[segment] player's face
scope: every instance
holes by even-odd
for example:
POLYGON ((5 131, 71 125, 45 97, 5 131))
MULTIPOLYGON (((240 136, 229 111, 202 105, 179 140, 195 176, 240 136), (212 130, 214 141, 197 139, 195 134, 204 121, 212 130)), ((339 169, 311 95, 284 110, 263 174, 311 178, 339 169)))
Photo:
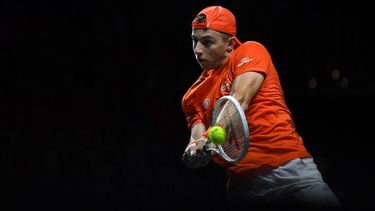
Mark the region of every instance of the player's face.
POLYGON ((196 59, 200 65, 204 69, 215 69, 221 66, 226 60, 226 58, 231 54, 228 50, 229 44, 229 40, 224 40, 221 33, 213 30, 201 29, 193 29, 192 34, 192 39, 193 49, 196 59))

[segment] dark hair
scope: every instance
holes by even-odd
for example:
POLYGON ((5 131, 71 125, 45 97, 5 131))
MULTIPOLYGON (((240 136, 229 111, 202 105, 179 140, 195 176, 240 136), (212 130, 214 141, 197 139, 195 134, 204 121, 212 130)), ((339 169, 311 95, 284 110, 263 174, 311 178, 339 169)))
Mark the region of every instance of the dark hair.
POLYGON ((221 32, 220 33, 223 40, 227 40, 232 37, 234 36, 232 35, 227 33, 221 32))

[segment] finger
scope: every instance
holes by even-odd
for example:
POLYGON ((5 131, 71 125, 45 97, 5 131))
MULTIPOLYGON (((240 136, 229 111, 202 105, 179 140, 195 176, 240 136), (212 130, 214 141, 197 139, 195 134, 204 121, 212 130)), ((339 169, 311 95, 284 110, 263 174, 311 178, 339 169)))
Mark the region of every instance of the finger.
POLYGON ((191 158, 193 156, 196 155, 197 151, 197 148, 194 144, 194 146, 192 146, 188 149, 188 153, 191 158))
POLYGON ((211 160, 211 156, 210 154, 200 150, 195 147, 197 146, 192 146, 185 152, 183 157, 185 164, 189 166, 191 168, 196 168, 207 165, 211 160))
POLYGON ((182 156, 182 160, 184 161, 184 160, 188 159, 188 155, 187 152, 184 152, 182 156))
POLYGON ((205 144, 206 144, 206 140, 202 139, 200 139, 197 141, 197 145, 196 146, 199 151, 202 151, 205 144))
POLYGON ((210 142, 209 146, 210 144, 210 148, 217 148, 217 145, 211 142, 210 142))
POLYGON ((201 160, 201 156, 196 153, 196 147, 191 147, 186 151, 184 152, 183 157, 183 162, 190 168, 198 168, 199 166, 199 165, 198 161, 201 160))
POLYGON ((190 155, 188 153, 184 153, 183 159, 182 160, 184 163, 186 165, 190 168, 196 168, 195 163, 194 165, 194 160, 192 160, 190 155))

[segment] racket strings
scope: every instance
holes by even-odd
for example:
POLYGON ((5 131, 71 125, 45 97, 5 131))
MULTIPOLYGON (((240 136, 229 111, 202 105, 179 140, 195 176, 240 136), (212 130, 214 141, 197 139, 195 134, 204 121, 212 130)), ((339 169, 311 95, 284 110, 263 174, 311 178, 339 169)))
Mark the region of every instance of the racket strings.
POLYGON ((243 124, 242 126, 241 118, 234 104, 229 101, 227 101, 222 108, 219 115, 217 119, 217 124, 224 128, 227 133, 227 138, 226 142, 222 146, 223 150, 227 156, 233 159, 236 159, 241 156, 244 146, 244 142, 245 138, 243 137, 244 131, 243 124))
POLYGON ((239 157, 242 153, 242 152, 244 145, 244 137, 240 134, 243 134, 243 128, 241 122, 237 122, 232 122, 235 124, 230 124, 231 130, 231 131, 230 135, 229 135, 226 143, 224 144, 223 149, 226 154, 233 159, 235 159, 239 157))

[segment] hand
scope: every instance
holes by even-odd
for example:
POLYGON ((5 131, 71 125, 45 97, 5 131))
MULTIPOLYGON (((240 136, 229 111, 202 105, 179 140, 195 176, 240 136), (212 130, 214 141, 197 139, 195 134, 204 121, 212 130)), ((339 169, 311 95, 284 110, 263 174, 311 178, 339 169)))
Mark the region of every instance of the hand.
POLYGON ((204 148, 204 146, 207 141, 207 137, 203 137, 197 140, 194 140, 189 143, 185 150, 183 155, 182 160, 189 168, 195 169, 199 167, 207 165, 211 160, 212 159, 210 153, 205 152, 203 148, 204 148))

